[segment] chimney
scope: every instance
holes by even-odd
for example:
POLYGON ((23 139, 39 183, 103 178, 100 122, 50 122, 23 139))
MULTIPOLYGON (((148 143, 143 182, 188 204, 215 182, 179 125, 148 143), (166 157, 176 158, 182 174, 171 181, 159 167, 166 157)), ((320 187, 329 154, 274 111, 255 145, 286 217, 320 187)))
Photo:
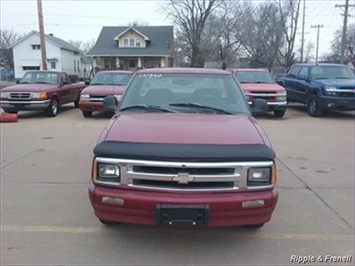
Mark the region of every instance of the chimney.
POLYGON ((49 33, 49 36, 54 36, 53 33, 49 33))

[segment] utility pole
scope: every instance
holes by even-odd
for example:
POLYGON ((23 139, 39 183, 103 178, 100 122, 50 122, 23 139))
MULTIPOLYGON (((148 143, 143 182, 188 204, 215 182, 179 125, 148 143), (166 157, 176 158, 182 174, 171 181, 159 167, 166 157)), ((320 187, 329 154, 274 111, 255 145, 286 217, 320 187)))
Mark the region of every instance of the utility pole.
MULTIPOLYGON (((345 3, 345 5, 335 5, 335 7, 340 7, 340 8, 344 7, 344 14, 340 14, 344 16, 343 26, 342 35, 341 52, 341 64, 344 64, 345 44, 346 40, 347 24, 349 6, 349 0, 346 0, 345 3)), ((355 7, 355 5, 351 5, 351 7, 355 7)))
POLYGON ((43 15, 42 8, 42 4, 41 0, 37 0, 38 18, 39 25, 40 41, 40 45, 42 64, 42 70, 47 70, 47 61, 46 50, 45 41, 44 30, 43 15))
POLYGON ((304 45, 304 37, 305 31, 304 33, 305 21, 305 15, 306 5, 306 1, 304 0, 303 3, 303 15, 302 28, 302 32, 301 47, 301 56, 300 61, 303 62, 304 45))
POLYGON ((320 28, 324 26, 323 25, 319 25, 319 24, 317 25, 312 25, 311 28, 317 28, 317 39, 316 54, 316 63, 318 63, 318 58, 319 42, 319 38, 320 28))

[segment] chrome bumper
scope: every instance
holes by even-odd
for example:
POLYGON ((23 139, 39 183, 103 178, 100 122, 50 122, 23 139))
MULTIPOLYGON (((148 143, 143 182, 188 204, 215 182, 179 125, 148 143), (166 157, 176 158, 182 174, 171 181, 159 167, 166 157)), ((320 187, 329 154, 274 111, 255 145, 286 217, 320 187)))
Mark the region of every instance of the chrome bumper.
POLYGON ((48 107, 50 103, 50 99, 46 99, 48 100, 38 101, 15 101, 1 100, 0 103, 0 107, 6 110, 35 110, 44 109, 48 107))

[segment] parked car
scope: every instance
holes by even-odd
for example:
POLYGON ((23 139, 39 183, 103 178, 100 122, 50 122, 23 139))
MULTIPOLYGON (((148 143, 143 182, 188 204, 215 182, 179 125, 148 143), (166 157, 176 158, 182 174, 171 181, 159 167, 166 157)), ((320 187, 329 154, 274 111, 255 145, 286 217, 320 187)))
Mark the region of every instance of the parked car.
POLYGON ((245 93, 245 95, 249 103, 252 104, 254 99, 259 98, 266 100, 268 104, 268 111, 273 111, 275 116, 276 117, 280 118, 284 116, 287 107, 286 94, 286 90, 282 86, 278 85, 268 70, 262 69, 229 69, 236 77, 245 93))
POLYGON ((275 80, 287 90, 287 97, 288 101, 298 102, 307 105, 307 111, 310 116, 318 117, 323 115, 325 111, 331 110, 346 111, 351 111, 355 110, 355 82, 354 75, 350 69, 347 66, 339 64, 328 64, 302 63, 291 66, 286 73, 277 77, 275 80))
POLYGON ((256 113, 267 112, 267 103, 261 99, 255 99, 250 109, 240 87, 231 73, 224 70, 191 68, 159 68, 140 70, 133 75, 120 104, 114 96, 105 97, 104 104, 106 110, 116 113, 102 132, 94 151, 89 196, 94 212, 102 223, 109 224, 117 222, 152 225, 193 225, 216 226, 247 226, 257 229, 270 220, 278 200, 278 193, 276 185, 276 168, 275 155, 270 142, 262 128, 251 115, 250 110, 256 113))
POLYGON ((73 102, 75 107, 79 107, 79 100, 80 92, 87 86, 83 83, 76 82, 78 77, 74 75, 69 75, 65 72, 51 71, 28 71, 18 83, 17 85, 10 86, 2 89, 0 97, 0 107, 6 111, 4 112, 15 113, 25 110, 44 110, 47 114, 47 115, 52 117, 57 115, 60 106, 73 102))
POLYGON ((86 84, 90 85, 84 89, 81 93, 79 105, 81 111, 84 117, 91 117, 93 111, 103 111, 103 99, 109 95, 113 95, 117 98, 118 102, 120 101, 125 88, 133 72, 129 71, 102 71, 97 73, 91 81, 87 81, 86 84))

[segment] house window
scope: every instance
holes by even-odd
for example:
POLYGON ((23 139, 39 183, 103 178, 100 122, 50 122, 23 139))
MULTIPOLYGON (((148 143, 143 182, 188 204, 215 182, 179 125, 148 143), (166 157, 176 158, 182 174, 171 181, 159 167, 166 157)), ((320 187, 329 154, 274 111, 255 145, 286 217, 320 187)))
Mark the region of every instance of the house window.
POLYGON ((31 47, 32 45, 32 50, 40 50, 40 45, 32 44, 31 47))
POLYGON ((123 41, 123 45, 124 47, 128 47, 128 39, 124 39, 123 41))
POLYGON ((109 58, 105 58, 104 61, 105 67, 104 65, 105 69, 106 70, 116 70, 116 58, 114 57, 107 57, 109 58))
POLYGON ((74 59, 74 72, 76 72, 76 61, 74 59))
POLYGON ((74 50, 74 55, 79 55, 79 52, 75 51, 74 50))
POLYGON ((56 69, 56 62, 52 61, 51 64, 51 69, 56 69))
POLYGON ((131 44, 128 46, 133 47, 135 46, 135 39, 129 39, 130 43, 131 44))
POLYGON ((77 60, 77 68, 79 74, 80 72, 79 60, 77 60))
POLYGON ((136 47, 141 47, 140 39, 136 39, 136 47))
POLYGON ((38 66, 23 66, 22 68, 24 71, 29 70, 40 70, 40 67, 38 66))
POLYGON ((135 59, 131 59, 130 61, 129 59, 129 68, 136 68, 136 60, 135 59))

